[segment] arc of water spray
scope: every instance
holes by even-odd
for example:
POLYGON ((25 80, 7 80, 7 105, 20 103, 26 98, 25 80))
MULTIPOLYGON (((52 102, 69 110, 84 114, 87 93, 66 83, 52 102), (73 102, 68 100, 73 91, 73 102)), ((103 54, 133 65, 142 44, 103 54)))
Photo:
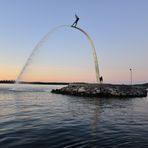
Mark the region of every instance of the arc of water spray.
POLYGON ((82 32, 87 38, 92 48, 93 52, 93 58, 95 66, 96 78, 96 80, 99 84, 100 82, 100 76, 98 63, 96 51, 95 47, 92 40, 88 34, 87 32, 80 28, 75 26, 71 26, 71 27, 76 29, 82 32))
POLYGON ((27 69, 33 58, 37 52, 39 49, 40 51, 40 47, 42 47, 44 43, 48 40, 49 36, 60 28, 65 27, 69 27, 69 25, 62 25, 58 26, 54 28, 46 34, 45 33, 45 37, 44 35, 43 37, 36 45, 32 51, 26 62, 23 67, 21 71, 17 77, 15 83, 16 84, 18 84, 21 78, 27 69))
MULTIPOLYGON (((27 69, 33 58, 38 50, 40 50, 40 47, 44 46, 43 45, 48 39, 50 35, 59 29, 63 27, 71 27, 68 25, 63 25, 56 27, 50 31, 46 34, 45 35, 37 44, 34 48, 32 52, 28 58, 21 71, 16 79, 15 84, 18 84, 19 82, 19 81, 27 69)), ((72 26, 72 28, 74 28, 82 32, 87 38, 93 50, 93 56, 95 67, 96 76, 96 80, 99 84, 100 82, 100 78, 99 69, 97 57, 95 47, 90 37, 83 29, 76 27, 72 26)))

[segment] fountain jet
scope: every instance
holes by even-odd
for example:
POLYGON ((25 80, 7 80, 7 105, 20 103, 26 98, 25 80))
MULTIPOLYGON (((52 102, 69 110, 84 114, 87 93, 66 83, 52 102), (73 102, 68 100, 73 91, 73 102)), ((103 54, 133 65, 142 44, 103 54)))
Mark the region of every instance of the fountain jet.
POLYGON ((37 44, 34 48, 27 60, 18 76, 17 77, 15 83, 16 84, 18 84, 24 74, 29 66, 33 59, 33 58, 37 52, 37 51, 41 49, 41 48, 48 39, 50 35, 59 29, 65 27, 71 27, 80 31, 86 36, 92 48, 93 52, 93 57, 95 66, 96 78, 97 83, 100 83, 100 78, 99 69, 97 57, 95 47, 90 37, 87 32, 82 29, 75 26, 63 25, 56 27, 43 36, 43 37, 37 44))
POLYGON ((15 84, 18 84, 20 80, 26 71, 30 63, 32 62, 33 58, 37 52, 37 51, 41 50, 40 49, 48 39, 50 35, 56 31, 60 28, 65 27, 70 27, 67 25, 60 25, 62 26, 58 26, 54 28, 46 34, 45 33, 45 37, 44 35, 43 37, 36 45, 32 51, 30 55, 26 61, 26 62, 23 67, 16 79, 15 84))

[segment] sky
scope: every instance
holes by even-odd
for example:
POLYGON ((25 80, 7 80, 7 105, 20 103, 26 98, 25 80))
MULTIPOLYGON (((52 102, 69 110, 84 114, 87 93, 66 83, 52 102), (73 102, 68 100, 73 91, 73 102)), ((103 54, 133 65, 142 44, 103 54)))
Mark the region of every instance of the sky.
MULTIPOLYGON (((0 80, 8 80, 10 79, 15 80, 26 62, 27 59, 38 42, 42 39, 45 34, 54 28, 61 25, 66 25, 70 26, 74 21, 75 19, 74 15, 77 14, 80 19, 78 23, 78 26, 86 31, 92 39, 96 49, 98 60, 100 75, 103 76, 104 83, 115 83, 130 84, 130 67, 132 70, 133 83, 141 83, 148 82, 148 62, 147 58, 148 54, 148 8, 147 10, 148 0, 66 0, 0 0, 0 76, 0 80)), ((62 27, 49 35, 48 39, 35 54, 26 70, 20 80, 31 81, 47 81, 51 82, 55 81, 62 82, 96 82, 95 71, 91 47, 88 42, 86 37, 80 32, 70 27, 62 27)))

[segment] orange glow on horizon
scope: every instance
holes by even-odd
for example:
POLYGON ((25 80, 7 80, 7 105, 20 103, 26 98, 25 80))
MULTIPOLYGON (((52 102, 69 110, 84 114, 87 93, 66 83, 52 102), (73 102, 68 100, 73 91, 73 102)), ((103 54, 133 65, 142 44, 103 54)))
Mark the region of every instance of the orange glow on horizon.
POLYGON ((39 73, 32 71, 31 73, 31 71, 22 78, 22 80, 27 81, 34 81, 51 82, 95 82, 95 76, 94 76, 89 72, 88 71, 86 75, 85 76, 84 72, 78 71, 76 73, 75 69, 69 71, 65 70, 60 70, 54 69, 54 70, 43 72, 39 72, 39 73))
MULTIPOLYGON (((32 70, 28 71, 22 78, 21 80, 24 81, 31 81, 50 82, 93 82, 91 83, 96 82, 95 72, 93 71, 89 71, 84 69, 72 68, 68 68, 68 70, 65 69, 67 68, 57 68, 53 67, 49 70, 48 68, 47 70, 42 67, 43 68, 39 68, 32 70)), ((130 78, 129 71, 113 71, 109 70, 107 71, 103 71, 103 75, 104 83, 118 83, 129 84, 130 82, 130 78)), ((20 73, 20 68, 19 66, 15 66, 1 65, 0 80, 15 80, 18 75, 19 71, 20 73)), ((133 73, 133 83, 147 82, 147 73, 142 72, 136 73, 137 72, 133 73)))
POLYGON ((19 67, 17 66, 2 65, 1 65, 1 69, 2 69, 0 73, 0 80, 15 80, 17 76, 19 71, 19 67))

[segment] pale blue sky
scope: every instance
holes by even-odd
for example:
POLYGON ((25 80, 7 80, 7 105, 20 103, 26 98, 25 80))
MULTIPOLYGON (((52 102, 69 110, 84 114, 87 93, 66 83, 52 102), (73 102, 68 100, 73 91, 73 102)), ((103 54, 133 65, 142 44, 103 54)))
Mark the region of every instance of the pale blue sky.
MULTIPOLYGON (((103 75, 105 82, 118 83, 129 83, 129 68, 133 68, 133 78, 135 83, 146 82, 148 81, 148 62, 147 58, 148 52, 148 8, 147 10, 148 0, 69 0, 0 0, 0 67, 1 65, 0 79, 10 78, 15 79, 35 45, 45 34, 53 28, 60 25, 69 25, 73 23, 75 12, 80 18, 78 25, 88 32, 94 42, 97 52, 101 75, 103 75), (15 72, 12 76, 3 75, 8 71, 15 72)), ((64 28, 54 34, 52 40, 51 38, 43 48, 48 48, 46 51, 41 49, 40 53, 35 58, 32 66, 42 65, 42 67, 52 67, 50 66, 58 67, 58 63, 65 65, 68 71, 74 66, 78 66, 76 73, 80 73, 79 77, 83 77, 86 73, 95 73, 91 69, 92 67, 94 71, 91 49, 84 36, 75 30, 64 28)), ((88 81, 89 74, 85 80, 88 81)), ((86 81, 84 80, 79 78, 78 80, 86 81)), ((47 73, 45 69, 43 73, 47 73)), ((72 81, 76 81, 75 77, 72 81)), ((94 74, 93 75, 89 77, 94 77, 94 74)), ((90 78, 91 81, 94 78, 90 78)))

